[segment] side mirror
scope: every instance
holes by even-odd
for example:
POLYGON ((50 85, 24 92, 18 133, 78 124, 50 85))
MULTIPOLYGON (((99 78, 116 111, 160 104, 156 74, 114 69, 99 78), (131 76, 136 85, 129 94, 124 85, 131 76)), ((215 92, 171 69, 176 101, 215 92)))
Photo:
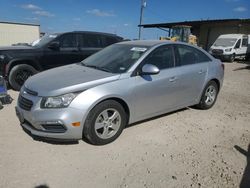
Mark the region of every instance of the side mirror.
POLYGON ((59 42, 51 42, 48 46, 49 49, 55 50, 59 50, 60 46, 59 42))
POLYGON ((159 68, 154 65, 150 64, 146 64, 142 67, 142 71, 141 74, 144 75, 154 75, 159 73, 160 72, 159 68))

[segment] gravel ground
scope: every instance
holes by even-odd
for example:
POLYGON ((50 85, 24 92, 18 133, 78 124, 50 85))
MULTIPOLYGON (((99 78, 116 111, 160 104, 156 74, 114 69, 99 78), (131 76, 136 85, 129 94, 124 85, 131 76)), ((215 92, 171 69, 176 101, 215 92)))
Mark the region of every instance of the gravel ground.
POLYGON ((226 63, 224 85, 220 93, 216 104, 212 109, 204 111, 188 108, 140 123, 136 124, 125 129, 120 137, 113 143, 103 146, 94 146, 81 141, 77 143, 61 144, 50 143, 34 140, 22 130, 15 115, 14 107, 19 93, 12 91, 8 91, 14 99, 12 104, 4 107, 0 112, 0 187, 6 188, 11 187, 31 188, 38 187, 52 188, 75 187, 101 187, 105 188, 130 187, 134 188, 149 187, 163 188, 168 187, 240 187, 250 187, 250 111, 250 66, 238 63, 226 63))

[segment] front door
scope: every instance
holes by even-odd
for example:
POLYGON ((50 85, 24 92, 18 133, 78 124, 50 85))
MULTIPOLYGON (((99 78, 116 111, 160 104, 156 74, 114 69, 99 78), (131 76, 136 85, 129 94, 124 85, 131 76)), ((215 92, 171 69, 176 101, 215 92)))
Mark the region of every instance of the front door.
POLYGON ((81 61, 81 58, 79 53, 79 49, 77 46, 76 35, 72 33, 68 33, 70 34, 65 34, 61 36, 57 39, 52 42, 59 42, 59 48, 57 49, 53 49, 47 48, 44 50, 44 54, 42 58, 43 66, 47 69, 70 64, 75 63, 81 61))
POLYGON ((179 86, 179 80, 177 74, 178 70, 174 66, 174 51, 172 45, 165 45, 167 46, 162 46, 156 49, 152 52, 146 58, 137 69, 139 73, 143 65, 148 64, 152 64, 156 66, 160 69, 159 73, 155 75, 138 75, 133 77, 134 88, 133 93, 135 97, 134 108, 135 106, 136 115, 137 119, 142 119, 148 117, 150 117, 165 111, 174 107, 178 101, 178 97, 176 96, 180 89, 179 86))

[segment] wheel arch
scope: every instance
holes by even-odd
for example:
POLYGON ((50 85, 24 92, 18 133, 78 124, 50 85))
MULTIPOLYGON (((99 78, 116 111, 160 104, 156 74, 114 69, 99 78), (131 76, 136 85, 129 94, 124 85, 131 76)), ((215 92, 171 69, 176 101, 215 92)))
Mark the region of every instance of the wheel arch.
POLYGON ((221 85, 219 80, 215 78, 212 79, 207 82, 208 83, 211 81, 213 81, 217 84, 218 88, 218 93, 220 91, 221 85))
POLYGON ((221 87, 221 83, 220 83, 219 79, 215 78, 210 78, 212 79, 208 79, 207 83, 206 81, 203 87, 202 92, 201 92, 197 101, 200 101, 205 88, 206 88, 207 84, 211 81, 213 81, 217 84, 218 88, 218 92, 219 92, 221 87))
POLYGON ((42 69, 40 65, 35 60, 29 59, 15 59, 10 62, 9 63, 7 67, 7 71, 6 72, 8 76, 10 72, 13 67, 17 65, 24 64, 29 65, 36 69, 37 71, 41 71, 42 69))
POLYGON ((100 101, 96 104, 94 106, 91 110, 96 106, 101 103, 105 101, 112 100, 113 100, 119 103, 124 109, 127 116, 127 123, 129 122, 130 114, 130 110, 128 104, 122 99, 118 97, 108 97, 110 98, 106 98, 100 101))

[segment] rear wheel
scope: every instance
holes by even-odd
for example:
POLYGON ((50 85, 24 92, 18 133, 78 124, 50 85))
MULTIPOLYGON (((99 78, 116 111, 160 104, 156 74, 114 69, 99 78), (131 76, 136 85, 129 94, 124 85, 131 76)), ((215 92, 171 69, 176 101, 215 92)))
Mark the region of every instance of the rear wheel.
POLYGON ((3 105, 0 99, 0 110, 3 109, 3 105))
POLYGON ((250 54, 247 54, 245 59, 248 61, 250 60, 250 54))
POLYGON ((12 88, 15 90, 19 91, 22 86, 27 79, 31 76, 37 73, 38 71, 36 69, 29 65, 25 64, 19 64, 21 65, 17 65, 12 68, 9 74, 9 82, 12 88))
POLYGON ((212 107, 215 103, 217 98, 218 92, 218 86, 216 82, 214 81, 210 81, 206 86, 203 92, 200 102, 197 106, 198 108, 203 109, 208 109, 212 107))
POLYGON ((91 143, 95 145, 102 145, 107 144, 115 140, 122 132, 127 122, 127 115, 123 108, 121 104, 113 100, 108 100, 99 104, 92 109, 89 114, 85 122, 83 133, 83 136, 91 143))

